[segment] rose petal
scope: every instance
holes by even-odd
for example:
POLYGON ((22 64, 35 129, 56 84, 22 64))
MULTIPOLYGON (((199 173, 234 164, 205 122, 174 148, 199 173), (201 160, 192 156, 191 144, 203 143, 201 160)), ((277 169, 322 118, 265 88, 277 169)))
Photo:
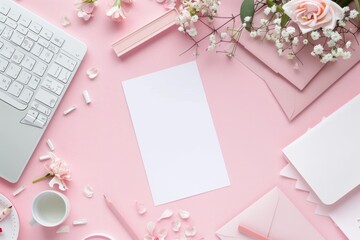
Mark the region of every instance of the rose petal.
POLYGON ((190 237, 192 237, 196 235, 197 233, 197 229, 194 227, 190 227, 192 226, 188 227, 185 229, 185 236, 190 237))
POLYGON ((187 240, 187 237, 183 234, 182 233, 179 237, 179 238, 176 239, 178 240, 187 240))
POLYGON ((93 188, 89 185, 86 185, 83 190, 84 195, 88 198, 92 198, 94 194, 93 188))
POLYGON ((147 230, 150 235, 153 235, 154 233, 155 227, 155 223, 151 221, 149 222, 148 222, 147 226, 147 230))
POLYGON ((159 240, 164 240, 166 238, 167 234, 168 234, 167 229, 164 228, 162 229, 158 232, 158 236, 159 240))
POLYGON ((61 180, 57 177, 53 177, 51 181, 50 180, 49 185, 52 189, 54 186, 54 185, 58 185, 58 188, 63 191, 67 190, 68 188, 64 181, 61 180))
POLYGON ((89 68, 86 73, 90 79, 93 79, 97 77, 98 73, 98 69, 95 67, 91 67, 93 68, 89 68))
POLYGON ((61 19, 61 25, 64 27, 68 27, 66 26, 70 25, 70 21, 68 17, 67 16, 63 16, 61 19))
POLYGON ((181 221, 179 219, 175 219, 172 223, 172 230, 175 232, 179 232, 181 225, 181 221))
POLYGON ((138 214, 141 215, 145 214, 147 211, 147 210, 144 204, 137 202, 136 203, 136 209, 138 214))
POLYGON ((162 214, 160 218, 157 220, 160 221, 164 219, 169 218, 173 215, 173 211, 170 209, 166 209, 162 214))
POLYGON ((70 231, 70 227, 67 225, 63 225, 65 226, 61 226, 56 232, 57 234, 62 233, 69 233, 70 231))
POLYGON ((190 213, 187 211, 183 210, 179 210, 178 214, 180 217, 180 218, 184 219, 188 219, 190 217, 190 213))

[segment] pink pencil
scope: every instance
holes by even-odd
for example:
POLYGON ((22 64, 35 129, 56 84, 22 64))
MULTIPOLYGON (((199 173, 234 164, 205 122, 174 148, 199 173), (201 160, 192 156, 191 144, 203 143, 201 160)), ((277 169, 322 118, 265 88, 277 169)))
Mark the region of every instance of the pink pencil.
POLYGON ((111 200, 105 195, 104 196, 105 200, 108 207, 113 214, 122 225, 129 235, 133 240, 138 240, 142 238, 138 238, 136 234, 133 230, 125 220, 118 210, 115 207, 111 200))
POLYGON ((269 238, 248 228, 240 225, 238 228, 239 232, 240 232, 256 240, 270 240, 269 238))

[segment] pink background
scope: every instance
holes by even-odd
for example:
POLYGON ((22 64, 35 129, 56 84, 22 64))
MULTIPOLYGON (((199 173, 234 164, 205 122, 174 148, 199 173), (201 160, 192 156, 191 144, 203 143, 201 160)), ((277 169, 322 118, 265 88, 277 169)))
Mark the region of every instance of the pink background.
MULTIPOLYGON (((117 239, 128 239, 126 233, 106 208, 102 194, 107 193, 125 216, 128 222, 140 236, 145 234, 146 223, 151 220, 156 220, 167 207, 174 210, 185 209, 191 212, 191 217, 186 225, 195 225, 198 230, 197 238, 216 239, 215 231, 276 185, 284 192, 323 236, 329 240, 347 239, 329 218, 321 217, 314 214, 315 206, 306 201, 307 194, 294 189, 295 182, 279 176, 279 172, 286 165, 281 149, 335 110, 359 93, 360 84, 358 80, 359 66, 355 67, 297 118, 293 122, 289 122, 264 82, 235 59, 228 59, 225 55, 205 52, 205 44, 201 49, 197 61, 229 174, 232 186, 154 208, 143 165, 120 81, 190 61, 195 58, 191 52, 178 56, 193 43, 174 28, 169 30, 119 60, 110 47, 112 43, 164 12, 164 8, 153 0, 138 0, 129 10, 128 17, 124 23, 116 24, 106 18, 105 13, 110 4, 107 0, 101 0, 93 19, 86 23, 77 18, 72 0, 18 0, 20 4, 37 13, 60 28, 61 17, 68 16, 72 22, 65 30, 86 43, 88 47, 88 53, 65 97, 21 178, 17 184, 10 184, 0 179, 0 192, 9 198, 18 210, 21 224, 19 239, 56 239, 69 240, 80 239, 91 233, 98 232, 108 233, 117 239), (55 153, 70 164, 73 178, 66 193, 71 202, 71 214, 65 224, 70 225, 71 231, 66 234, 55 234, 57 228, 47 229, 38 226, 30 227, 31 212, 30 208, 33 197, 41 191, 49 188, 46 181, 32 184, 33 179, 45 174, 44 163, 38 161, 39 156, 46 154, 48 150, 45 142, 50 137, 56 148, 55 153), (143 216, 139 216, 135 209, 135 200, 144 203, 149 211, 143 216), (101 71, 95 80, 89 80, 85 73, 87 69, 95 66, 101 71), (94 188, 95 194, 92 200, 84 197, 82 191, 88 183, 94 188), (82 91, 86 89, 90 92, 93 102, 88 106, 83 102, 82 91), (84 226, 72 226, 71 221, 85 217, 89 223, 84 226), (77 105, 78 109, 66 117, 61 113, 71 105, 77 105), (26 190, 17 197, 12 197, 12 192, 22 185, 27 185, 26 190)), ((220 15, 239 12, 240 1, 230 0, 222 2, 220 15)), ((168 226, 171 221, 163 221, 163 225, 168 226)))

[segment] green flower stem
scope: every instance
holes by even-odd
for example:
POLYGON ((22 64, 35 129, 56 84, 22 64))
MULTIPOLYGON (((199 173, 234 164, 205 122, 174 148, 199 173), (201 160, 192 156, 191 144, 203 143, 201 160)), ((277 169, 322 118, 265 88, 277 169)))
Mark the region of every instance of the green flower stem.
POLYGON ((32 181, 32 183, 36 183, 43 180, 47 178, 49 178, 53 177, 53 174, 49 173, 47 174, 46 175, 36 179, 32 181))
POLYGON ((114 4, 114 6, 116 6, 120 7, 122 3, 122 1, 120 0, 116 0, 114 4))
MULTIPOLYGON (((360 13, 360 7, 359 0, 354 0, 355 4, 356 10, 360 13)), ((358 16, 357 16, 360 21, 360 15, 359 13, 358 16)))

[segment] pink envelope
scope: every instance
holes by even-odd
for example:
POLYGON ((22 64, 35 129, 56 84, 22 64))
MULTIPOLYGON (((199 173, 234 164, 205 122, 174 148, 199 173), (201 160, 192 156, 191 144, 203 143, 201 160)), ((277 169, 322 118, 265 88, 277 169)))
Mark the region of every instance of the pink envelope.
POLYGON ((280 189, 274 188, 260 199, 226 224, 216 232, 218 237, 223 240, 232 240, 236 239, 243 240, 251 240, 251 238, 239 232, 238 230, 239 224, 246 227, 261 235, 267 236, 271 240, 325 240, 305 218, 300 212, 281 191, 280 189))
MULTIPOLYGON (((299 64, 299 71, 293 68, 294 64, 289 63, 293 61, 288 61, 285 56, 282 57, 276 56, 276 47, 258 43, 258 48, 252 41, 262 41, 259 39, 248 39, 247 37, 241 39, 237 52, 238 58, 241 62, 257 75, 264 80, 286 115, 290 121, 296 117, 333 84, 355 65, 360 59, 360 47, 353 38, 348 38, 353 42, 352 47, 352 57, 347 60, 340 60, 336 62, 332 62, 327 64, 319 68, 319 60, 309 55, 303 59, 304 65, 299 64), (278 73, 280 68, 285 68, 289 71, 294 71, 294 76, 287 79, 278 73), (268 55, 269 50, 274 54, 270 61, 268 55), (303 73, 304 80, 300 80, 303 73)), ((248 34, 244 31, 243 35, 248 34)))

